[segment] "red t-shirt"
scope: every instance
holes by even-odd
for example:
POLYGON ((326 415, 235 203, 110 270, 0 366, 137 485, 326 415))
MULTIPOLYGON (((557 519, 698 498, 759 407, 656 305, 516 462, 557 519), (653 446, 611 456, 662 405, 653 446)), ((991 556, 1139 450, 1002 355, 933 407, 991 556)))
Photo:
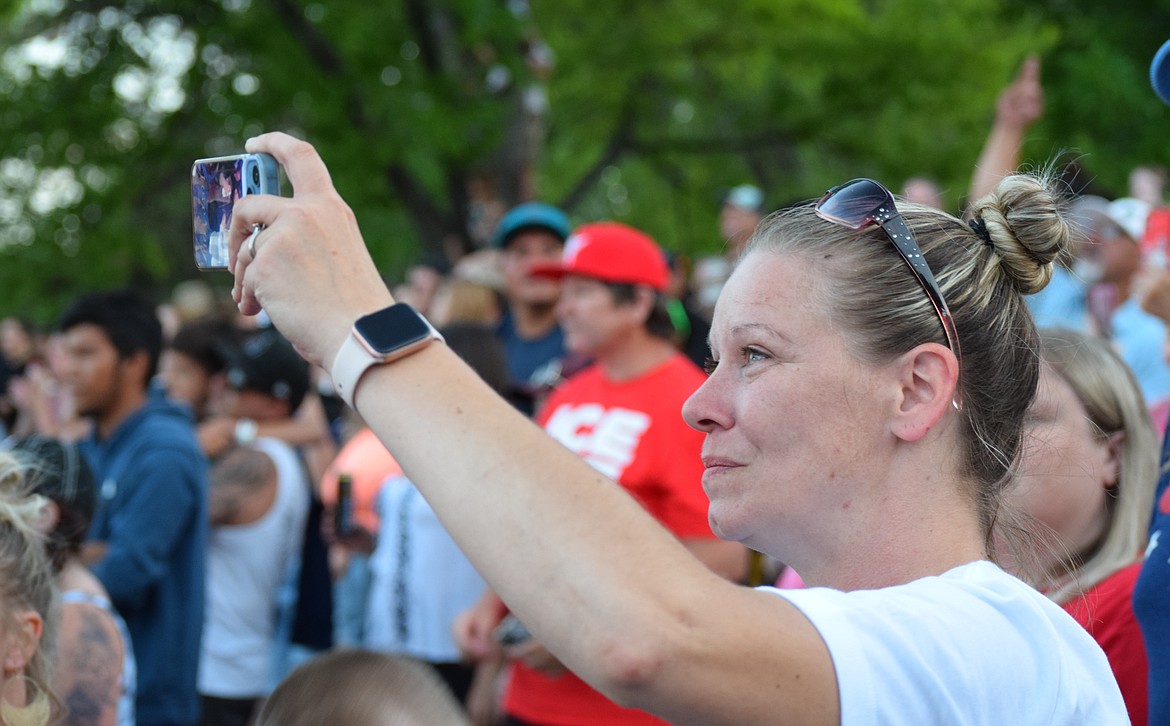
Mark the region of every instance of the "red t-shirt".
POLYGON ((1170 251, 1167 247, 1170 243, 1170 209, 1163 207, 1155 207, 1150 213, 1147 219, 1146 230, 1140 242, 1141 251, 1145 257, 1161 257, 1160 261, 1155 264, 1167 264, 1166 256, 1170 251))
POLYGON ((1077 598, 1062 605, 1094 638, 1105 652, 1116 678, 1132 722, 1136 726, 1146 726, 1148 718, 1148 667, 1143 638, 1132 607, 1133 590, 1142 565, 1139 561, 1116 572, 1077 598))
MULTIPOLYGON (((608 381, 599 366, 591 366, 572 377, 552 393, 536 419, 548 433, 610 478, 616 480, 652 515, 679 538, 713 538, 707 519, 708 502, 701 488, 702 465, 700 458, 703 434, 687 426, 681 415, 682 404, 703 382, 704 374, 686 358, 679 355, 637 379, 621 382, 608 381)), ((632 725, 665 723, 644 712, 617 706, 571 673, 551 677, 516 662, 512 664, 510 681, 503 701, 506 713, 528 722, 551 726, 632 725)))

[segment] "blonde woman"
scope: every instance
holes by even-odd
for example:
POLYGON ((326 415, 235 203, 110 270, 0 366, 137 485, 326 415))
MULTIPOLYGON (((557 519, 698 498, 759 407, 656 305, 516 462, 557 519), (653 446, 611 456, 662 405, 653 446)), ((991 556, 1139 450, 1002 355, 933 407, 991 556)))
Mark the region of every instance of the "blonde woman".
POLYGON ((1148 668, 1141 632, 1133 612, 1132 595, 1140 568, 1156 481, 1158 456, 1156 437, 1134 375, 1105 340, 1069 330, 1045 329, 1040 336, 1041 373, 1037 396, 1030 408, 1017 484, 1009 499, 1046 528, 1050 546, 1040 548, 1041 588, 1089 631, 1104 649, 1117 679, 1134 725, 1147 723, 1148 668))
POLYGON ((37 528, 44 514, 45 500, 38 496, 25 496, 24 466, 11 454, 0 450, 0 666, 0 722, 5 726, 44 726, 50 722, 52 704, 56 701, 50 688, 52 678, 51 659, 55 620, 54 576, 41 534, 37 528))
POLYGON ((1034 327, 1021 295, 1044 287, 1070 235, 1055 192, 1036 176, 1011 176, 972 207, 973 225, 934 209, 899 203, 875 180, 855 179, 763 223, 720 294, 712 327, 710 376, 682 408, 684 419, 704 434, 702 479, 714 532, 793 565, 811 587, 798 591, 742 588, 708 570, 626 493, 504 403, 407 308, 395 305, 364 246, 352 212, 333 188, 327 168, 310 145, 282 133, 251 139, 246 149, 276 155, 296 189, 294 198, 248 195, 237 207, 230 237, 236 300, 247 315, 264 310, 308 358, 333 369, 341 390, 390 450, 478 570, 535 637, 569 669, 611 699, 679 724, 1113 724, 1127 721, 1122 699, 1102 650, 1062 608, 994 564, 991 549, 1007 474, 1017 455, 1038 375, 1034 327))
POLYGON ((68 715, 69 726, 134 726, 135 720, 136 666, 126 625, 113 607, 105 588, 81 561, 81 548, 90 526, 97 497, 96 485, 90 468, 74 444, 40 436, 10 439, 7 443, 25 466, 25 488, 46 500, 46 513, 40 524, 46 535, 46 548, 55 574, 60 600, 58 626, 54 645, 57 665, 52 686, 68 715))

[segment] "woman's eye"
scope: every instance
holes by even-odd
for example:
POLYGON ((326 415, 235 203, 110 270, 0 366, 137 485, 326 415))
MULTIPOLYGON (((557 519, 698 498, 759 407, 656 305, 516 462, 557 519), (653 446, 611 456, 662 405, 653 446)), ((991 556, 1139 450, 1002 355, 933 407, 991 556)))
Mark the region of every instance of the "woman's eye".
POLYGON ((756 348, 748 346, 742 349, 742 356, 745 363, 752 363, 764 360, 768 357, 764 352, 756 348))
MULTIPOLYGON (((739 349, 738 362, 739 365, 747 365, 769 359, 770 356, 762 350, 752 346, 744 346, 739 349)), ((704 362, 703 369, 708 376, 713 375, 720 362, 712 357, 707 357, 704 362)))

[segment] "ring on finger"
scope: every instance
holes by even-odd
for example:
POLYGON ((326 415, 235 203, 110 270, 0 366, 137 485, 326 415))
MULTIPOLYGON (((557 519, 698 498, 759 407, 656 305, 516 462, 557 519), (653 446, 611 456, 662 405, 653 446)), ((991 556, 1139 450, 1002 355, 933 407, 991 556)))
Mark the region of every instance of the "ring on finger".
POLYGON ((252 232, 247 241, 246 246, 250 258, 254 260, 256 257, 257 252, 256 247, 256 241, 261 232, 264 228, 264 225, 260 223, 255 223, 252 228, 252 232))

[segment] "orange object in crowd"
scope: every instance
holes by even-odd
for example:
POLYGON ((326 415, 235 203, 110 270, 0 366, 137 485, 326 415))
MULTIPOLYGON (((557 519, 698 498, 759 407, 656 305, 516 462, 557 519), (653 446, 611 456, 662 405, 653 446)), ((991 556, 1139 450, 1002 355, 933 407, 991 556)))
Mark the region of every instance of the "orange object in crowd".
POLYGON ((372 533, 377 533, 380 524, 375 504, 379 489, 388 477, 402 474, 401 468, 370 429, 366 426, 345 443, 339 453, 329 465, 322 479, 319 493, 322 501, 326 507, 331 508, 337 503, 338 475, 343 472, 352 475, 353 485, 354 518, 357 524, 372 533))

